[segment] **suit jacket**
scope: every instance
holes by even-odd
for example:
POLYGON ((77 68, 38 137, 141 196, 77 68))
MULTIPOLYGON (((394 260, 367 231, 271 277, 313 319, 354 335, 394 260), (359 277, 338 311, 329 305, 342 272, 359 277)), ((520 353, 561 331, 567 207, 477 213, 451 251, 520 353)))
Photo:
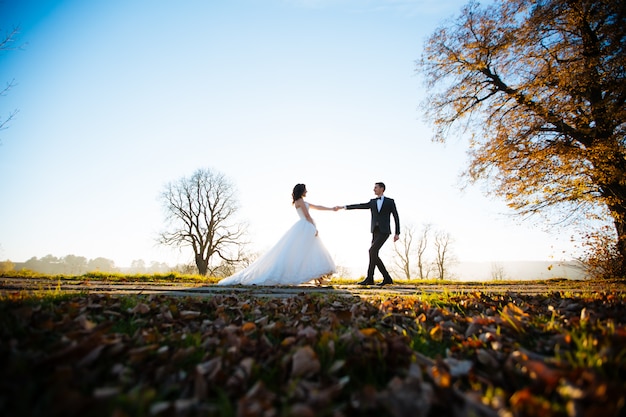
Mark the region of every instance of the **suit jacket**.
POLYGON ((380 212, 378 211, 376 198, 372 199, 367 203, 347 205, 346 210, 359 209, 370 209, 371 215, 371 231, 372 233, 377 225, 382 233, 391 234, 391 225, 390 219, 393 215, 395 226, 395 234, 400 235, 400 225, 399 218, 395 203, 393 199, 386 197, 384 197, 382 206, 380 212))

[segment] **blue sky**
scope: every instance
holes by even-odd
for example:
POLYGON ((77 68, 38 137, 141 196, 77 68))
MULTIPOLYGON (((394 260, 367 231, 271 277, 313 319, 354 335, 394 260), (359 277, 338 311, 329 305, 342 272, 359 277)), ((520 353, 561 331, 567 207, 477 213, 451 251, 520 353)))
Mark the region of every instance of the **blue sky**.
MULTIPOLYGON (((191 260, 191 252, 157 246, 156 239, 165 218, 158 197, 165 184, 205 167, 223 173, 235 184, 241 205, 240 220, 248 222, 251 249, 263 253, 298 219, 289 199, 294 184, 307 183, 309 202, 330 206, 364 202, 373 196, 373 183, 382 180, 388 185, 386 195, 396 200, 402 223, 420 229, 425 222, 452 235, 454 253, 460 261, 560 260, 571 256, 570 230, 562 229, 547 234, 539 224, 518 221, 501 201, 485 198, 479 186, 459 190, 459 174, 466 165, 467 140, 453 137, 447 145, 430 143, 431 129, 423 120, 418 107, 426 92, 415 66, 426 38, 442 20, 458 13, 465 1, 302 0, 230 1, 100 0, 86 1, 0 0, 0 31, 20 26, 18 42, 23 48, 0 54, 0 83, 15 79, 16 85, 0 102, 0 117, 19 109, 9 128, 0 132, 0 258, 18 262, 48 254, 111 258, 121 267, 136 259, 174 264, 191 260)), ((313 212, 322 238, 339 265, 364 269, 370 237, 367 212, 313 212)))

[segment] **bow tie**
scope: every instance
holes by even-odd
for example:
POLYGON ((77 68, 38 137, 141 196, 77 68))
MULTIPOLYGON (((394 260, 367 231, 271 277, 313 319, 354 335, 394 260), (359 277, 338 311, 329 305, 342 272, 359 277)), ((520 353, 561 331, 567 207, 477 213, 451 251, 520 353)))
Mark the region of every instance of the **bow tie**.
POLYGON ((380 200, 381 198, 382 197, 377 197, 376 200, 380 200))

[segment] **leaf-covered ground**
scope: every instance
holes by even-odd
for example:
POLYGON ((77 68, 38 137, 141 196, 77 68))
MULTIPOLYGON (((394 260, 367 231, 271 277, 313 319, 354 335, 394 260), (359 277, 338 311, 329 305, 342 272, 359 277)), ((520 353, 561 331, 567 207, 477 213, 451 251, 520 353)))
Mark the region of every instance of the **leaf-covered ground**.
POLYGON ((208 297, 126 296, 82 293, 37 296, 15 291, 0 297, 0 415, 5 416, 375 416, 626 416, 626 297, 621 293, 592 293, 577 295, 561 291, 538 295, 471 293, 448 293, 413 296, 334 297, 309 291, 290 298, 254 298, 244 295, 216 295, 208 297))

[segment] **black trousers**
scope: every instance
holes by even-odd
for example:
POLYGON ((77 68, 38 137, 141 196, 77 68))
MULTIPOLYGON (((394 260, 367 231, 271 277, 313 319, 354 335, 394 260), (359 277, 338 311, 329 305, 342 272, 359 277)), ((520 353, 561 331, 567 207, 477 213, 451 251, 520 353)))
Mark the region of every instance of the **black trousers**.
POLYGON ((382 247, 390 235, 389 234, 381 233, 378 227, 375 227, 374 231, 372 235, 372 242, 369 251, 369 264, 367 274, 367 280, 373 280, 374 272, 376 266, 383 276, 384 280, 392 280, 388 272, 379 256, 379 252, 382 247))

